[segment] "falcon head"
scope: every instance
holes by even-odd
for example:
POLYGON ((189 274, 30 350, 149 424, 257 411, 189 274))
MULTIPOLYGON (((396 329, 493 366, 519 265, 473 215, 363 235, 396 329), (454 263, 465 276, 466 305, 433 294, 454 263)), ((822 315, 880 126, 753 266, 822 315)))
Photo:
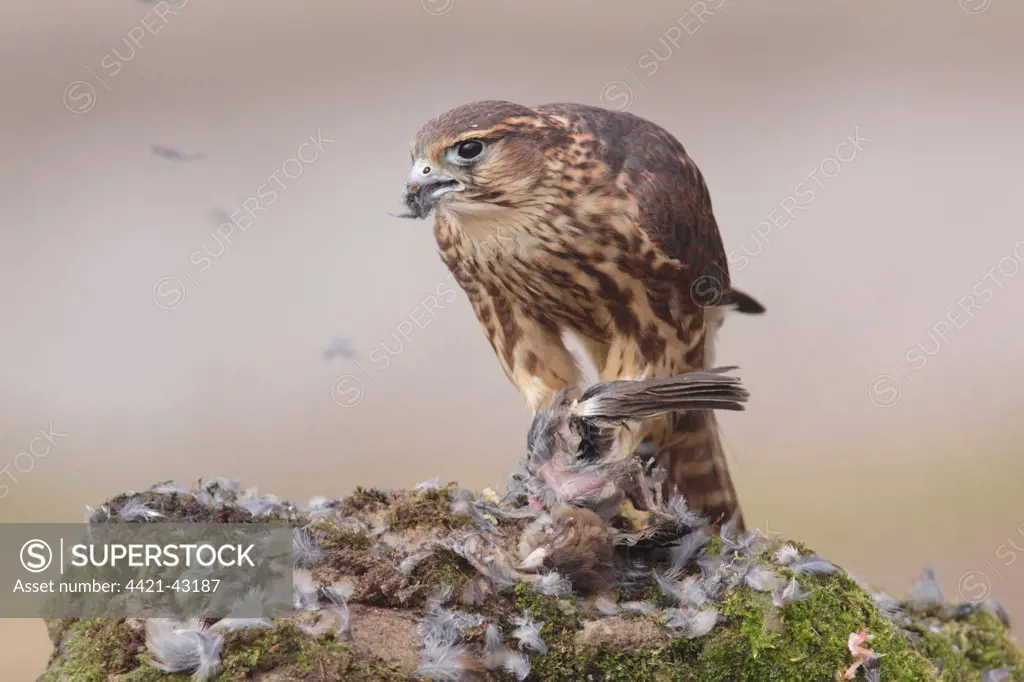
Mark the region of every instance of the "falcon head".
POLYGON ((429 121, 416 135, 412 144, 412 166, 405 190, 405 203, 409 211, 403 217, 424 219, 435 209, 461 214, 478 214, 525 205, 530 201, 533 191, 552 172, 546 159, 550 150, 557 148, 565 137, 565 132, 550 119, 525 106, 503 101, 479 101, 457 107, 429 121))

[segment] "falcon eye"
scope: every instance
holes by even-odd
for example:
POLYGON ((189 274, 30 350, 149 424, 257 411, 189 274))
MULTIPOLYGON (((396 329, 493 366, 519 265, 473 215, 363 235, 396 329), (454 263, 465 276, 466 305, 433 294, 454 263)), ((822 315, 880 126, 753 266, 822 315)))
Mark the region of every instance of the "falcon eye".
POLYGON ((456 151, 459 158, 465 160, 470 160, 480 155, 484 149, 484 145, 482 141, 473 139, 464 141, 458 144, 456 148, 456 151))
POLYGON ((479 139, 468 139, 456 143, 447 148, 445 153, 447 162, 458 166, 468 167, 480 161, 481 157, 487 146, 483 140, 479 139))

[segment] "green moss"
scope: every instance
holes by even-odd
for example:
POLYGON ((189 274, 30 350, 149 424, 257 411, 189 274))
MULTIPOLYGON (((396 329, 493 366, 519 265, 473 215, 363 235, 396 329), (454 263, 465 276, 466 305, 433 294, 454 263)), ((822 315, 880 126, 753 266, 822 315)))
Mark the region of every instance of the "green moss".
POLYGON ((269 671, 298 659, 309 639, 293 623, 284 623, 270 629, 248 629, 226 633, 224 637, 223 651, 222 674, 228 676, 269 671))
POLYGON ((332 521, 319 521, 313 525, 313 529, 323 534, 323 538, 320 544, 321 549, 329 553, 342 550, 352 550, 361 551, 370 548, 374 541, 365 533, 347 528, 340 527, 332 521))
POLYGON ((752 682, 775 680, 830 680, 853 661, 846 644, 849 634, 865 628, 875 636, 870 646, 885 656, 881 659, 883 679, 889 682, 921 682, 938 679, 930 662, 915 649, 874 606, 873 599, 850 579, 838 574, 815 581, 811 598, 777 609, 767 595, 740 588, 727 593, 721 606, 722 621, 708 636, 694 640, 678 638, 664 645, 633 652, 577 645, 576 635, 582 625, 570 602, 540 596, 524 583, 516 587, 513 604, 519 609, 530 609, 543 624, 542 635, 551 648, 549 655, 531 659, 542 679, 667 680, 690 680, 700 682, 740 679, 752 682))
POLYGON ((336 680, 348 682, 404 682, 409 679, 407 675, 401 673, 396 667, 379 660, 366 658, 353 648, 344 645, 332 644, 332 653, 329 658, 313 659, 296 669, 296 672, 310 672, 307 678, 310 682, 327 679, 320 671, 332 670, 336 680))
POLYGON ((567 633, 574 633, 580 628, 579 615, 572 600, 566 599, 559 599, 538 594, 530 584, 521 582, 513 588, 512 602, 515 612, 529 611, 536 619, 544 622, 542 634, 547 642, 549 638, 556 639, 567 633))
POLYGON ((920 650, 928 658, 943 662, 944 668, 940 679, 944 682, 974 682, 981 679, 979 670, 994 668, 1010 668, 1014 674, 1009 680, 1024 680, 1024 657, 1007 636, 1003 625, 992 612, 980 611, 963 620, 943 622, 933 619, 928 622, 931 627, 914 627, 913 631, 921 638, 920 650))
POLYGON ((385 519, 392 531, 399 531, 423 527, 429 527, 447 530, 462 528, 471 524, 471 518, 454 515, 451 510, 453 496, 457 489, 457 485, 453 483, 445 486, 428 490, 424 492, 413 491, 400 494, 392 503, 385 519))
POLYGON ((672 601, 655 582, 644 587, 639 599, 641 601, 645 601, 650 603, 656 607, 664 609, 672 606, 672 601))
POLYGON ((720 671, 731 671, 749 680, 800 679, 832 679, 836 671, 847 667, 853 661, 847 646, 848 634, 865 629, 875 637, 869 646, 883 656, 881 660, 882 678, 890 682, 919 682, 937 679, 932 666, 927 659, 912 649, 909 643, 877 609, 872 598, 847 576, 838 573, 814 581, 812 594, 808 599, 775 609, 768 596, 746 590, 734 590, 726 598, 721 610, 726 619, 722 632, 712 632, 700 654, 698 680, 715 680, 720 671))
POLYGON ((49 638, 55 646, 59 643, 68 629, 78 621, 74 618, 48 618, 44 620, 49 638))
POLYGON ((411 575, 426 587, 425 594, 426 599, 432 597, 438 589, 444 586, 450 586, 456 593, 477 573, 469 563, 455 552, 445 547, 438 547, 431 555, 415 568, 411 575))
MULTIPOLYGON (((689 641, 660 625, 654 616, 620 613, 606 628, 585 626, 599 617, 575 597, 555 598, 538 595, 529 583, 520 583, 509 593, 491 594, 477 609, 510 636, 510 618, 527 610, 542 624, 541 635, 550 648, 546 655, 530 654, 534 680, 627 680, 699 682, 742 680, 750 682, 832 680, 854 660, 847 647, 849 634, 865 629, 875 637, 868 646, 881 654, 881 677, 888 682, 980 682, 982 669, 1010 668, 1012 682, 1024 682, 1024 660, 997 617, 986 610, 957 621, 948 618, 948 607, 936 608, 930 617, 915 613, 915 625, 900 629, 879 612, 873 597, 842 572, 829 576, 796 576, 790 569, 773 564, 770 552, 757 558, 787 579, 795 576, 809 597, 780 609, 774 606, 770 596, 743 588, 727 591, 715 605, 721 614, 717 626, 706 636, 689 641), (939 676, 932 661, 944 664, 939 676)), ((445 584, 455 589, 451 607, 458 608, 462 588, 477 576, 475 569, 453 550, 431 544, 432 554, 407 575, 395 567, 400 556, 382 540, 324 518, 314 521, 330 560, 313 569, 318 585, 356 579, 351 603, 366 610, 393 609, 405 626, 423 613, 418 609, 445 584)), ((407 679, 393 667, 327 635, 317 638, 308 636, 293 621, 283 619, 271 629, 225 633, 219 682, 254 680, 301 682, 393 680, 407 679)), ((46 622, 51 638, 58 647, 43 681, 185 682, 190 676, 164 674, 148 664, 144 630, 132 621, 55 619, 46 622)), ((342 515, 356 515, 371 526, 386 520, 392 530, 432 541, 472 522, 450 513, 455 484, 424 492, 393 492, 359 488, 342 503, 342 515)), ((190 496, 168 496, 159 509, 186 520, 201 513, 190 496)), ((639 598, 663 608, 671 604, 655 583, 621 596, 624 601, 639 598)), ((470 649, 477 652, 484 635, 483 627, 464 632, 470 649)), ((723 553, 722 538, 712 537, 703 552, 711 557, 723 553)), ((512 543, 518 533, 517 522, 501 522, 502 530, 512 543)), ((393 640, 414 649, 417 637, 407 633, 393 640)), ((353 623, 358 637, 362 614, 353 608, 353 623)), ((812 552, 795 542, 804 555, 812 552)), ((502 672, 497 679, 512 679, 502 672)))
POLYGON ((211 507, 198 502, 193 494, 163 494, 150 491, 145 491, 140 493, 124 494, 112 499, 105 505, 110 512, 98 511, 95 521, 117 521, 116 511, 131 499, 143 502, 150 508, 160 513, 166 522, 192 523, 196 522, 237 523, 269 523, 283 520, 281 516, 272 514, 257 518, 236 505, 223 505, 211 507))
POLYGON ((581 616, 571 600, 545 597, 537 594, 529 584, 521 583, 515 587, 512 602, 517 612, 527 610, 542 624, 541 635, 550 648, 546 655, 531 655, 531 663, 538 680, 608 680, 684 681, 693 679, 692 664, 701 645, 693 641, 679 639, 662 646, 636 650, 622 650, 609 647, 591 647, 578 645, 577 636, 582 626, 581 616))
POLYGON ((722 538, 717 535, 709 537, 704 549, 705 554, 709 556, 714 556, 721 555, 724 549, 724 544, 722 538))
POLYGON ((105 682, 111 677, 129 672, 139 666, 139 657, 145 650, 145 634, 143 630, 131 627, 122 620, 87 619, 63 624, 62 650, 51 662, 51 667, 41 680, 70 680, 85 682, 105 682), (59 676, 51 672, 59 665, 60 671, 59 676))
POLYGON ((389 503, 389 493, 375 488, 364 488, 358 485, 351 494, 343 500, 339 508, 344 515, 351 516, 364 512, 371 512, 389 503))
MULTIPOLYGON (((336 679, 357 682, 383 681, 388 682, 407 679, 396 668, 377 659, 370 658, 335 640, 332 632, 317 638, 307 637, 294 623, 284 622, 271 629, 253 629, 228 633, 224 636, 222 660, 215 682, 230 682, 252 679, 263 673, 285 674, 281 679, 298 680, 336 679)), ((41 682, 108 682, 111 678, 123 682, 185 682, 191 679, 189 675, 164 673, 149 664, 144 631, 115 620, 92 619, 78 622, 66 629, 64 635, 64 655, 52 661, 49 670, 40 678, 41 682)))
POLYGON ((316 638, 308 637, 293 623, 287 622, 266 630, 247 630, 230 633, 224 637, 222 666, 216 678, 218 682, 252 679, 260 673, 274 672, 278 675, 287 675, 281 679, 305 680, 336 679, 357 682, 376 680, 401 680, 396 670, 380 661, 366 658, 350 647, 335 640, 333 631, 316 638), (327 678, 328 670, 333 677, 327 678))

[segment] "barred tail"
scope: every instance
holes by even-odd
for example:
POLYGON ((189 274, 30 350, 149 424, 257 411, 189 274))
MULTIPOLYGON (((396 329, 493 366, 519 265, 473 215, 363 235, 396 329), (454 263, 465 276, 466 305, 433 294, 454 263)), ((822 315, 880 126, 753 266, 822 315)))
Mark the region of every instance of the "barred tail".
POLYGON ((661 460, 669 471, 668 485, 676 487, 691 508, 705 515, 711 523, 720 524, 734 518, 741 530, 744 526, 738 498, 729 471, 717 421, 712 410, 698 410, 670 415, 666 431, 661 434, 661 443, 656 443, 661 460))

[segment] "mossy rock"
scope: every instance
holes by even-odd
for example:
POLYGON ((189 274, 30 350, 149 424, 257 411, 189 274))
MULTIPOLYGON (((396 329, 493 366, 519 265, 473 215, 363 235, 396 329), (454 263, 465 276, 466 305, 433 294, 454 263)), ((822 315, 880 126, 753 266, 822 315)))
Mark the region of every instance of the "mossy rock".
MULTIPOLYGON (((880 607, 879 598, 840 569, 827 574, 799 575, 779 562, 769 548, 752 557, 786 581, 795 577, 808 597, 778 607, 770 594, 740 584, 716 596, 717 624, 707 634, 689 639, 666 625, 659 611, 669 600, 655 585, 638 596, 649 606, 646 613, 623 608, 596 608, 594 598, 575 595, 543 596, 525 581, 478 591, 481 578, 459 552, 444 544, 473 524, 472 519, 451 512, 455 485, 426 490, 390 492, 361 490, 324 513, 285 504, 269 513, 275 520, 317 530, 323 557, 309 572, 318 586, 347 585, 350 635, 309 627, 309 614, 274 620, 272 627, 229 631, 222 634, 219 666, 212 680, 311 681, 385 681, 414 679, 421 660, 421 626, 437 606, 430 598, 447 588, 447 608, 480 615, 479 621, 497 627, 506 642, 514 639, 513 617, 531 613, 549 650, 544 655, 528 650, 529 680, 662 680, 703 682, 740 681, 833 681, 854 662, 847 642, 851 633, 870 632, 881 680, 888 682, 1024 682, 1024 660, 999 613, 983 605, 978 608, 940 604, 919 613, 904 603, 898 617, 880 607), (417 553, 425 556, 415 562, 402 562, 417 553)), ((48 682, 141 682, 190 680, 187 673, 166 674, 153 667, 143 620, 47 620, 55 650, 41 680, 48 682)), ((187 520, 234 519, 234 492, 208 504, 179 498, 169 505, 151 491, 143 494, 162 510, 180 509, 187 520), (196 510, 209 506, 209 518, 196 510)), ((515 680, 508 670, 482 670, 484 625, 465 629, 461 646, 467 660, 464 679, 515 680)), ((514 541, 520 522, 494 520, 503 535, 514 541)), ((715 538, 702 551, 717 556, 727 549, 715 538)), ((125 495, 104 505, 113 520, 125 495)))

